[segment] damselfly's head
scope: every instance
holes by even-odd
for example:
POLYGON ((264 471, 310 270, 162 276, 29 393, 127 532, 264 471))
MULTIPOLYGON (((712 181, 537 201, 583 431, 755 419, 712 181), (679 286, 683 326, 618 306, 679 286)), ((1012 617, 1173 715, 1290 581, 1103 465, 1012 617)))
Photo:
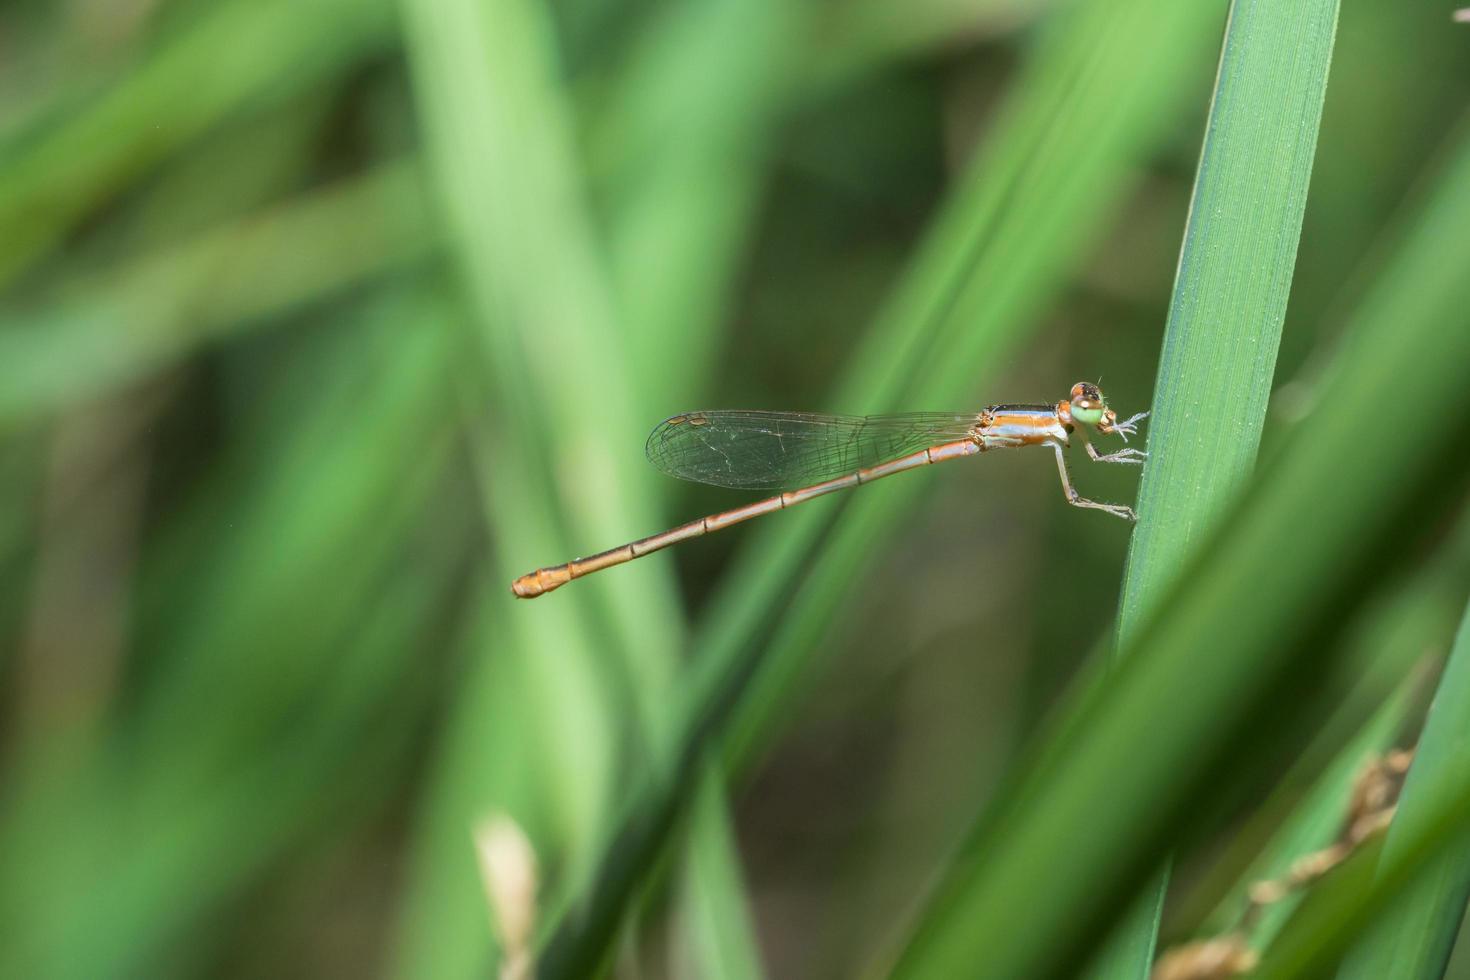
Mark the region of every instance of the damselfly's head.
POLYGON ((1097 385, 1087 382, 1078 382, 1070 391, 1070 416, 1075 423, 1101 428, 1115 421, 1115 413, 1107 407, 1103 394, 1097 385))
POLYGON ((1119 434, 1126 443, 1128 435, 1136 434, 1136 424, 1148 415, 1142 412, 1123 422, 1118 422, 1115 411, 1109 408, 1099 386, 1089 382, 1078 382, 1071 390, 1068 408, 1072 422, 1094 428, 1102 434, 1119 434))

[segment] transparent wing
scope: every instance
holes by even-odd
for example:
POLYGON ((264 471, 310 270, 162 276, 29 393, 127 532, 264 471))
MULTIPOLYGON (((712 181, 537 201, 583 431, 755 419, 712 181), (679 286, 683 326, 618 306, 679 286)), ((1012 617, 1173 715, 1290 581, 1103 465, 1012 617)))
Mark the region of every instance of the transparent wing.
POLYGON ((645 447, 648 458, 660 471, 678 478, 724 487, 751 489, 791 489, 827 480, 934 445, 967 437, 976 421, 975 413, 917 413, 861 417, 785 412, 725 410, 688 413, 665 420, 652 431, 645 447))

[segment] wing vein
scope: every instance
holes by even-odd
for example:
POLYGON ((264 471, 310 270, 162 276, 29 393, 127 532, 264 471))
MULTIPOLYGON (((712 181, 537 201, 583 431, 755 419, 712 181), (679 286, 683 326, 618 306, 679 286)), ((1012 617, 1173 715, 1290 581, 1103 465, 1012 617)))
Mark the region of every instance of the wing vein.
POLYGON ((718 486, 746 489, 791 489, 841 476, 937 444, 970 436, 978 417, 973 413, 913 413, 864 417, 742 410, 720 410, 682 414, 661 422, 650 435, 645 450, 650 461, 663 472, 674 477, 718 486))

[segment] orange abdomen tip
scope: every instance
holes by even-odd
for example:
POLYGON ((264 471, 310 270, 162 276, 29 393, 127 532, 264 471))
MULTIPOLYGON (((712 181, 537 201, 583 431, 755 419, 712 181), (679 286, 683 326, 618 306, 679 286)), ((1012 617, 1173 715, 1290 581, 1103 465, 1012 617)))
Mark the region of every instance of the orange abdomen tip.
POLYGON ((571 580, 570 570, 565 566, 551 568, 543 568, 515 579, 512 584, 512 591, 517 598, 534 598, 553 590, 571 580))

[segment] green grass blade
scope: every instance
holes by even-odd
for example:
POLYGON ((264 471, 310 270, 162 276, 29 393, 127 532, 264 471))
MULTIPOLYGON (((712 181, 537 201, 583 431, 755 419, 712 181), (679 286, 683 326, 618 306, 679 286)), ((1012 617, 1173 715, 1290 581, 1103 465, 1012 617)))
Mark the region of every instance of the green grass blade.
POLYGON ((1470 646, 1470 612, 1467 608, 1409 776, 1415 784, 1411 795, 1408 780, 1383 847, 1365 850, 1334 875, 1322 881, 1270 949, 1254 976, 1268 978, 1331 975, 1344 954, 1348 956, 1336 973, 1339 977, 1388 976, 1410 978, 1443 976, 1470 895, 1470 778, 1464 763, 1463 741, 1464 673, 1470 646), (1429 765, 1420 769, 1427 747, 1429 765))
MULTIPOLYGON (((1381 602, 1353 638, 1339 673, 1358 680, 1313 743, 1292 768, 1293 773, 1322 773, 1311 792, 1291 788, 1292 776, 1285 778, 1277 794, 1301 799, 1284 820, 1285 805, 1269 801, 1257 810, 1252 822, 1278 828, 1270 843, 1211 918, 1212 935, 1227 931, 1244 906, 1250 882, 1285 876, 1293 860, 1327 845, 1340 833, 1351 786, 1359 778, 1365 760, 1402 744, 1406 725, 1422 707, 1427 684, 1440 666, 1436 654, 1453 633, 1470 580, 1470 522, 1464 522, 1440 555, 1398 588, 1397 594, 1381 602), (1323 759, 1331 746, 1337 758, 1324 766, 1323 759), (1368 717, 1365 704, 1380 706, 1368 717)), ((1302 899, 1294 895, 1265 909, 1249 938, 1256 950, 1269 946, 1302 899)), ((1248 842, 1253 835, 1248 828, 1234 838, 1248 842)))
POLYGON ((158 668, 118 710, 118 721, 96 742, 75 731, 37 731, 24 748, 16 792, 0 811, 0 891, 7 935, 28 936, 27 943, 3 949, 3 972, 66 977, 156 973, 205 918, 318 820, 347 818, 321 806, 321 797, 362 779, 371 786, 414 728, 407 714, 383 723, 382 703, 414 689, 412 645, 382 647, 359 631, 366 624, 388 625, 367 608, 392 583, 393 569, 443 472, 452 415, 436 381, 449 357, 442 324, 401 332, 403 319, 424 314, 417 302, 401 299, 382 303, 299 362, 293 382, 251 398, 267 433, 239 438, 199 507, 181 511, 145 563, 137 614, 158 668), (296 425, 277 426, 275 397, 280 394, 296 425), (406 477, 400 462, 411 452, 420 465, 406 477), (310 704, 298 726, 278 724, 310 704), (362 388, 374 393, 373 411, 363 411, 362 388), (311 586, 326 579, 334 586, 323 593, 311 586), (262 449, 274 465, 256 466, 262 449))
MULTIPOLYGON (((457 683, 454 703, 445 710, 446 717, 410 845, 411 862, 396 925, 390 975, 413 978, 478 976, 491 971, 495 956, 484 892, 470 850, 473 823, 497 812, 511 816, 531 839, 542 868, 559 868, 575 879, 586 860, 587 842, 594 838, 607 806, 614 763, 607 733, 618 724, 617 710, 587 662, 597 654, 575 618, 553 618, 536 631, 512 622, 509 632, 496 607, 505 597, 503 578, 494 566, 472 594, 479 613, 463 641, 469 666, 457 683)), ((556 881, 543 881, 540 893, 555 902, 556 881)), ((529 537, 541 529, 528 523, 529 537)))
MULTIPOLYGON (((1339 751, 1310 787, 1292 786, 1302 781, 1296 766, 1283 783, 1298 794, 1295 808, 1281 821, 1269 841, 1217 908, 1212 936, 1234 929, 1250 900, 1250 890, 1257 882, 1285 879, 1294 862, 1333 843, 1339 837, 1354 789, 1366 761, 1392 748, 1407 718, 1422 676, 1412 673, 1366 722, 1354 711, 1350 731, 1334 725, 1324 734, 1339 751)), ((1301 901, 1301 895, 1290 895, 1262 910, 1249 933, 1250 946, 1257 949, 1268 946, 1301 901)), ((1281 807, 1268 802, 1261 816, 1280 816, 1281 807)), ((1309 761, 1315 753, 1305 754, 1309 761)))
POLYGON ((1139 523, 1132 538, 1119 619, 1119 636, 1124 643, 1141 624, 1254 467, 1291 286, 1332 53, 1338 7, 1336 0, 1302 0, 1286 3, 1237 0, 1232 5, 1159 365, 1148 439, 1150 458, 1139 487, 1139 523))
POLYGON ((643 365, 632 362, 630 328, 623 327, 587 205, 568 94, 560 78, 550 11, 541 3, 405 0, 407 43, 444 232, 470 301, 479 365, 466 373, 468 414, 477 433, 475 458, 499 552, 491 573, 501 589, 486 597, 481 651, 527 685, 494 687, 488 669, 465 687, 424 820, 397 966, 404 976, 455 976, 478 968, 493 955, 482 903, 469 868, 466 829, 490 808, 508 809, 542 852, 557 856, 557 876, 543 884, 545 922, 581 881, 585 854, 604 835, 614 778, 629 765, 618 756, 628 716, 639 755, 633 769, 664 766, 674 655, 683 627, 665 566, 648 561, 532 604, 509 598, 511 576, 585 552, 588 543, 625 540, 632 529, 658 527, 657 489, 638 455, 611 448, 640 445, 648 424, 634 401, 643 365), (529 754, 566 779, 531 779, 514 738, 486 739, 485 720, 529 717, 572 720, 529 754), (577 801, 556 794, 571 779, 585 788, 577 801))
MULTIPOLYGON (((983 799, 1001 799, 982 857, 1008 878, 1007 906, 972 918, 1002 940, 963 976, 1042 950, 1037 972, 1079 976, 1166 853, 1213 874, 1165 919, 1171 936, 1197 927, 1235 886, 1314 842, 1333 819, 1352 735, 1373 736, 1364 720, 1464 615, 1470 568, 1446 517, 1467 479, 1453 433, 1466 370, 1465 208, 1446 192, 1412 256, 1370 246, 1470 95, 1462 40, 1444 14, 1344 4, 1327 117, 1277 370, 1295 373, 1309 348, 1331 351, 1361 292, 1375 297, 1304 436, 1292 432, 1320 382, 1281 385, 1255 487, 1175 588, 1110 678, 1106 658, 1129 527, 1064 505, 1045 454, 1012 453, 887 481, 652 557, 530 603, 508 596, 509 577, 719 509, 722 493, 659 479, 638 452, 650 422, 670 411, 719 403, 856 411, 956 408, 1060 395, 1074 379, 1101 377, 1120 411, 1146 408, 1228 0, 372 0, 28 1, 0 8, 0 976, 497 976, 501 971, 481 821, 506 816, 524 829, 539 866, 533 922, 541 980, 646 972, 714 976, 875 974, 983 799), (1053 756, 1019 757, 1089 649, 1133 727, 1094 694, 1053 756), (1389 590, 1409 599, 1383 626, 1362 627, 1389 590), (704 619, 693 643, 671 569, 704 619), (1423 371, 1381 324, 1409 332, 1423 371), (759 765, 736 819, 727 802, 759 765), (1319 800, 1303 787, 1331 767, 1319 800)), ((1335 964, 1426 858, 1429 876, 1460 861, 1466 836, 1438 815, 1346 871, 1371 896, 1317 909, 1312 888, 1274 944, 1286 964, 1335 964)), ((1078 489, 1101 500, 1132 501, 1140 470, 1079 464, 1078 489)), ((1254 208, 1282 174, 1267 167, 1220 205, 1254 208)))
MULTIPOLYGON (((1139 522, 1131 541, 1118 622, 1120 645, 1139 626, 1254 466, 1291 286, 1331 60, 1338 0, 1279 3, 1266 0, 1236 0, 1231 7, 1164 339, 1147 442, 1150 455, 1139 490, 1139 522), (1218 418, 1205 418, 1218 405, 1218 418)), ((1145 977, 1152 961, 1164 891, 1164 883, 1125 917, 1091 974, 1098 977, 1145 977)))
MULTIPOLYGON (((982 379, 1023 336, 1115 208, 1167 126, 1184 108, 1181 86, 1210 45, 1218 14, 1205 5, 1083 3, 1048 26, 984 149, 971 161, 892 298, 858 348, 834 395, 833 408, 848 412, 971 402, 982 379)), ((922 479, 858 494, 848 502, 841 525, 817 544, 832 515, 821 504, 782 515, 780 526, 753 527, 736 571, 728 577, 700 629, 685 723, 686 750, 696 753, 703 738, 720 737, 727 760, 747 765, 789 717, 815 644, 851 592, 852 575, 873 560, 877 547, 916 505, 922 479), (782 608, 778 632, 757 662, 749 647, 782 608), (791 595, 804 571, 806 585, 791 595)), ((600 962, 645 867, 653 865, 686 784, 669 781, 647 785, 625 816, 626 833, 604 854, 588 906, 553 935, 548 956, 571 977, 600 962)))
POLYGON ((172 727, 199 704, 199 685, 231 677, 247 662, 266 688, 305 668, 301 650, 317 650, 348 615, 344 612, 395 541, 390 531, 413 500, 414 480, 401 480, 401 462, 414 446, 444 443, 453 427, 453 404, 438 381, 455 350, 442 313, 422 291, 393 294, 371 307, 348 339, 328 338, 342 347, 354 343, 358 357, 344 363, 325 344, 318 363, 276 376, 285 394, 273 404, 310 403, 313 413, 281 409, 261 422, 262 436, 243 435, 239 457, 221 468, 197 505, 180 508, 178 519, 161 537, 138 601, 149 644, 180 658, 141 702, 141 730, 156 722, 162 742, 177 736, 172 727), (279 459, 269 480, 250 470, 249 447, 279 459), (316 597, 303 585, 329 575, 337 586, 327 598, 316 597), (322 363, 342 363, 342 371, 328 383, 320 379, 322 363), (373 390, 372 410, 364 410, 362 390, 373 390), (414 331, 396 329, 403 321, 422 324, 414 331), (218 571, 205 577, 197 570, 206 563, 218 571), (190 599, 182 611, 173 606, 182 595, 190 599), (284 447, 267 447, 273 438, 287 442, 284 447))
POLYGON ((1462 783, 1435 788, 1442 801, 1415 834, 1404 837, 1396 860, 1377 863, 1378 847, 1364 849, 1316 887, 1251 976, 1263 980, 1285 980, 1289 978, 1331 976, 1345 953, 1381 918, 1390 915, 1392 904, 1429 874, 1435 862, 1447 857, 1455 861, 1470 843, 1470 791, 1462 783))
POLYGON ((1162 856, 1175 829, 1207 806, 1228 773, 1250 763, 1229 757, 1242 738, 1270 740, 1301 687, 1321 672, 1324 645, 1341 622, 1339 612, 1380 582, 1383 566, 1413 546, 1411 531, 1430 526, 1462 501, 1470 473, 1466 459, 1413 436, 1379 441, 1372 464, 1343 481, 1341 464, 1361 447, 1360 419, 1392 405, 1442 404, 1470 383, 1470 284, 1455 258, 1458 232, 1470 218, 1469 153, 1458 162, 1361 309, 1315 407, 1287 439, 1262 461, 1258 477, 1132 642, 1113 675, 1075 703, 963 853, 901 964, 899 976, 947 975, 982 954, 993 976, 1039 976, 1064 968, 1085 951, 1110 911, 1100 904, 1141 884, 1162 856))
MULTIPOLYGON (((1463 847, 1451 848, 1436 858, 1403 896, 1370 927, 1338 973, 1343 980, 1355 980, 1392 975, 1412 980, 1441 977, 1462 922, 1470 892, 1470 851, 1463 847)), ((1470 712, 1470 612, 1467 608, 1427 720, 1380 859, 1391 863, 1405 851, 1406 842, 1422 831, 1446 801, 1437 794, 1456 786, 1470 786, 1470 752, 1466 743, 1470 712)))
POLYGON ((859 0, 834 9, 832 22, 826 25, 804 61, 804 92, 810 99, 825 96, 895 63, 900 64, 929 49, 953 43, 956 36, 982 36, 1014 29, 1046 14, 1049 4, 1035 0, 971 0, 965 3, 954 3, 949 0, 924 0, 899 6, 879 0, 859 0))
POLYGON ((707 385, 721 338, 719 331, 763 188, 776 126, 784 118, 801 38, 809 20, 804 7, 779 0, 703 0, 671 7, 629 54, 632 68, 592 133, 594 164, 609 199, 607 256, 627 336, 629 358, 644 379, 641 402, 644 416, 655 420, 689 408, 707 385))
POLYGON ((54 247, 84 214, 148 172, 149 168, 220 120, 249 106, 284 100, 336 74, 392 40, 390 6, 383 0, 356 3, 345 0, 313 0, 307 3, 252 0, 230 0, 196 18, 159 46, 146 62, 105 92, 84 110, 61 120, 54 130, 0 158, 0 226, 8 230, 0 246, 0 288, 9 283, 54 247))
POLYGON ((398 162, 128 263, 105 276, 64 286, 55 304, 35 313, 10 311, 0 332, 0 424, 38 418, 144 377, 214 341, 256 326, 297 306, 425 255, 431 243, 418 170, 412 162, 398 162))
MULTIPOLYGON (((546 542, 550 552, 520 556, 528 567, 563 560, 590 542, 617 542, 631 528, 658 526, 653 475, 638 454, 608 451, 610 446, 639 446, 648 431, 631 395, 639 366, 630 364, 581 186, 568 101, 555 76, 556 55, 548 12, 532 0, 499 0, 487 9, 466 0, 443 4, 406 0, 403 6, 416 90, 422 108, 438 209, 473 310, 487 382, 503 393, 500 420, 530 446, 544 444, 546 457, 521 472, 540 474, 544 487, 522 486, 521 493, 545 492, 565 516, 568 542, 546 542)), ((606 607, 616 636, 652 700, 666 692, 672 652, 682 630, 665 569, 656 563, 640 563, 573 593, 559 605, 585 604, 599 592, 616 599, 606 607)), ((551 616, 540 603, 509 606, 506 615, 551 616)))
MULTIPOLYGON (((723 322, 766 180, 775 133, 787 110, 799 47, 813 20, 804 7, 779 0, 706 0, 670 7, 630 53, 631 70, 592 134, 594 166, 610 198, 607 255, 622 321, 628 325, 628 355, 644 379, 639 392, 645 418, 656 419, 696 403, 715 366, 723 322)), ((720 782, 705 771, 684 840, 678 921, 695 974, 708 977, 759 977, 759 953, 747 912, 736 847, 720 782)))
MULTIPOLYGON (((857 349, 833 396, 833 410, 873 412, 920 404, 967 404, 987 398, 983 385, 1030 329, 1088 243, 1101 234, 1144 159, 1153 151, 1164 120, 1178 118, 1189 73, 1209 44, 1217 16, 1208 6, 1135 3, 1078 4, 1049 23, 999 118, 996 132, 967 168, 893 296, 857 349)), ((699 631, 697 659, 704 683, 693 707, 755 667, 749 645, 770 626, 770 610, 787 607, 763 653, 751 684, 739 697, 725 748, 727 762, 744 769, 770 744, 802 691, 814 649, 850 593, 854 570, 865 568, 920 502, 922 479, 852 496, 832 533, 823 539, 831 514, 819 506, 784 515, 783 527, 756 530, 699 631)))
POLYGON ((695 801, 691 810, 690 842, 686 850, 680 909, 686 920, 686 940, 691 969, 677 971, 679 975, 696 975, 707 980, 755 980, 763 976, 751 913, 746 905, 740 867, 733 857, 737 852, 723 780, 716 765, 709 761, 701 768, 695 801))
MULTIPOLYGON (((1470 583, 1470 521, 1463 521, 1444 553, 1398 586, 1391 595, 1377 599, 1360 618, 1335 674, 1341 681, 1324 678, 1323 687, 1343 692, 1329 695, 1332 711, 1265 800, 1233 831, 1224 850, 1211 854, 1208 868, 1174 904, 1167 927, 1175 936, 1217 936, 1232 929, 1246 904, 1248 888, 1256 881, 1280 877, 1293 859, 1325 845, 1327 839, 1311 828, 1333 826, 1321 833, 1336 834, 1344 812, 1338 784, 1346 788, 1368 753, 1392 748, 1420 698, 1426 672, 1425 651, 1436 650, 1453 631, 1470 583)), ((1280 918, 1274 908, 1268 909, 1251 935, 1257 949, 1279 929, 1280 918)))

